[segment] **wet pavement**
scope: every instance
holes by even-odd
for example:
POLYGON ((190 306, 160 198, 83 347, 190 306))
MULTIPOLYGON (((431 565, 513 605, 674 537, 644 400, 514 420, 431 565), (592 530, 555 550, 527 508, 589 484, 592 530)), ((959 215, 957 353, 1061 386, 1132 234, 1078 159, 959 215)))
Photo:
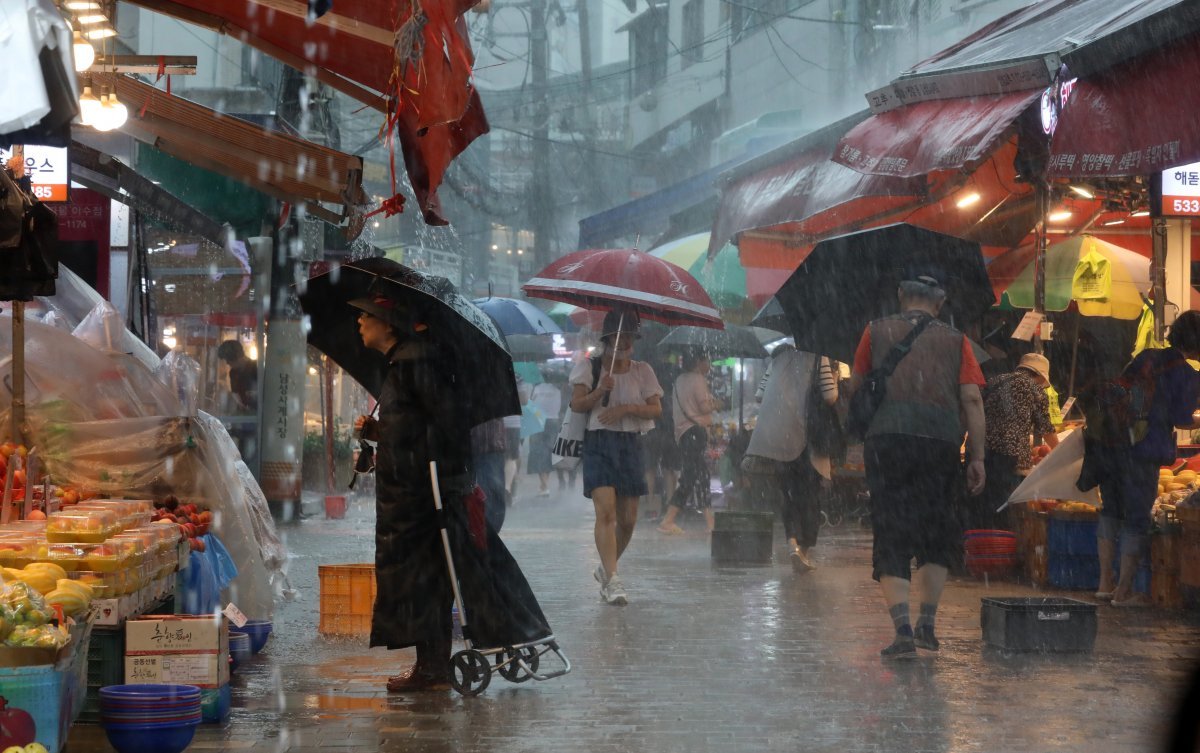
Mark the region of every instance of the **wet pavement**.
MULTIPOLYGON (((316 516, 283 527, 292 557, 290 576, 302 599, 280 606, 269 646, 233 677, 233 711, 226 725, 203 725, 191 751, 398 751, 432 753, 499 751, 846 751, 1163 751, 1163 734, 1186 674, 1200 655, 1200 618, 1194 613, 1100 609, 1097 645, 1093 655, 1004 656, 981 643, 980 597, 1036 594, 1020 584, 951 579, 937 621, 942 650, 909 662, 883 662, 877 651, 891 640, 891 624, 869 572, 870 534, 849 525, 823 529, 813 574, 793 575, 778 540, 776 564, 758 567, 716 567, 699 520, 682 537, 664 537, 643 519, 620 569, 631 603, 623 609, 602 604, 591 574, 596 564, 590 504, 575 492, 541 499, 518 495, 502 535, 521 564, 575 670, 565 678, 514 685, 497 676, 478 698, 462 698, 452 692, 389 697, 383 690, 385 679, 411 664, 411 652, 368 649, 362 640, 330 640, 317 635, 317 565, 371 561, 373 557, 373 503, 364 496, 352 502, 345 521, 316 516)), ((70 750, 110 750, 99 727, 75 726, 70 750)))

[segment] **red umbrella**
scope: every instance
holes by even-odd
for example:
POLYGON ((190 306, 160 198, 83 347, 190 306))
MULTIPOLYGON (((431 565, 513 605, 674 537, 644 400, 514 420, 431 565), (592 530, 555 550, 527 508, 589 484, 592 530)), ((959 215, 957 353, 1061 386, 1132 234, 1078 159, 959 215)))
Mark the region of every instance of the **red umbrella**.
POLYGON ((671 325, 693 325, 722 329, 724 325, 715 306, 698 281, 682 267, 634 249, 581 250, 559 259, 528 280, 522 289, 530 296, 564 302, 590 309, 605 311, 623 307, 635 309, 645 318, 671 325))

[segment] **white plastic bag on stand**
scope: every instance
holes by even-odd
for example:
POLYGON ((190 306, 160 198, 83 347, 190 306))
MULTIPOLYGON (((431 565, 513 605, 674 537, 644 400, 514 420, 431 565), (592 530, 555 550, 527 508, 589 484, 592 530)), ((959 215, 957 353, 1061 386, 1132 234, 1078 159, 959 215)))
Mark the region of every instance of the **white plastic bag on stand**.
POLYGON ((1081 501, 1096 505, 1100 504, 1098 489, 1094 488, 1086 492, 1080 490, 1075 486, 1083 463, 1084 451, 1083 431, 1076 429, 1067 434, 1053 450, 1035 466, 1000 509, 1012 504, 1026 502, 1036 499, 1053 499, 1081 501))

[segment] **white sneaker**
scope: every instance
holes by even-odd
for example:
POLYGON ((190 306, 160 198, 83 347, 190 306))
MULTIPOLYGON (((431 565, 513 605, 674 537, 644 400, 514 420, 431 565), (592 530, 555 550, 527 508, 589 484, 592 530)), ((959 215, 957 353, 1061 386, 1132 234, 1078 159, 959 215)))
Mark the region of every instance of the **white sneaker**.
POLYGON ((601 587, 605 586, 608 580, 606 573, 602 564, 596 566, 596 568, 593 574, 594 579, 601 585, 601 587))
POLYGON ((619 606, 623 606, 628 603, 625 591, 618 575, 614 574, 602 589, 602 594, 605 600, 609 604, 619 606))

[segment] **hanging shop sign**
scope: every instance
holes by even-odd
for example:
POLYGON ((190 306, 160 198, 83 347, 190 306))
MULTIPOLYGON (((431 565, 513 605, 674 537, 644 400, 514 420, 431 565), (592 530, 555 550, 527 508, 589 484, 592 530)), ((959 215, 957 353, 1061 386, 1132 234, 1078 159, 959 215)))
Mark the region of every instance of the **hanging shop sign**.
MULTIPOLYGON (((31 177, 33 194, 45 203, 67 202, 69 197, 69 156, 67 147, 54 147, 38 145, 25 145, 23 151, 27 174, 31 177)), ((6 164, 12 155, 12 149, 0 149, 0 158, 6 164)))
POLYGON ((1064 64, 1059 70, 1058 76, 1053 84, 1043 91, 1040 101, 1040 115, 1043 132, 1048 136, 1052 137, 1056 131, 1060 115, 1067 106, 1078 79, 1070 76, 1064 64))
POLYGON ((1200 217, 1200 163, 1192 163, 1172 168, 1152 176, 1151 185, 1151 212, 1153 216, 1170 217, 1200 217))

